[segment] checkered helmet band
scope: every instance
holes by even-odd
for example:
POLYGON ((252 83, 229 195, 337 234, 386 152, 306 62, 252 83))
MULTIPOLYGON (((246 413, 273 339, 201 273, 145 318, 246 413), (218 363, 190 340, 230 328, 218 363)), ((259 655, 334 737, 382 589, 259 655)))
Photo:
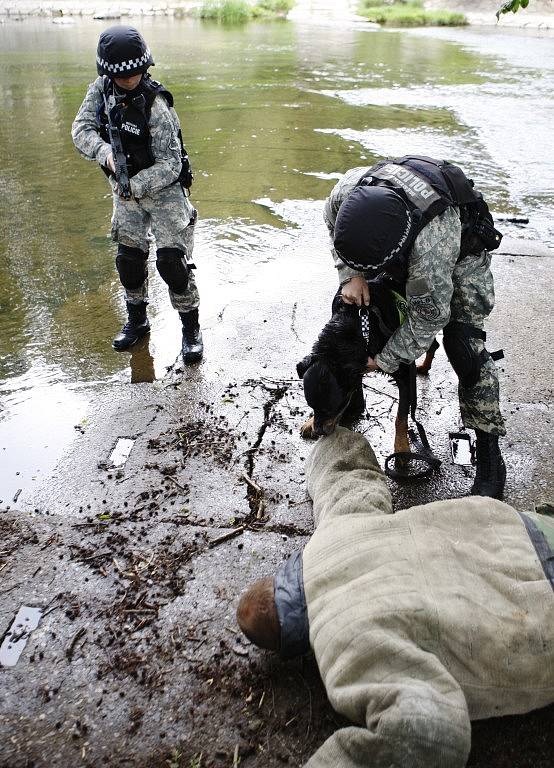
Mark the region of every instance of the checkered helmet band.
POLYGON ((127 73, 133 71, 138 71, 148 64, 152 58, 150 50, 147 48, 145 52, 141 57, 112 64, 106 60, 97 55, 96 60, 98 65, 107 73, 112 74, 127 73))

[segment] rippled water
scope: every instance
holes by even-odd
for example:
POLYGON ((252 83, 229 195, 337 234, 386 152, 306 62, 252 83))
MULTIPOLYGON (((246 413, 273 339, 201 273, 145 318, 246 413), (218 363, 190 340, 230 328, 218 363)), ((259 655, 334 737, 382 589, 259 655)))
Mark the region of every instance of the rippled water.
MULTIPOLYGON (((554 68, 552 36, 502 30, 363 31, 355 28, 318 28, 291 23, 258 24, 228 29, 189 20, 147 19, 141 26, 158 62, 152 73, 173 91, 196 174, 194 198, 201 214, 196 257, 202 264, 201 285, 211 284, 203 294, 202 317, 214 311, 227 282, 240 281, 245 264, 252 271, 291 236, 291 227, 320 220, 321 203, 342 171, 387 155, 414 152, 457 159, 484 190, 495 212, 528 215, 532 223, 518 234, 554 243, 554 228, 550 216, 554 169, 550 146, 554 68)), ((28 429, 30 414, 49 411, 53 415, 62 392, 75 419, 84 411, 80 385, 117 378, 143 380, 161 375, 178 351, 178 320, 169 307, 166 290, 155 277, 152 283, 152 355, 129 370, 129 356, 113 353, 110 341, 121 320, 123 306, 108 237, 111 204, 106 183, 99 169, 79 158, 71 145, 70 126, 88 84, 95 76, 93 63, 97 36, 106 23, 81 20, 70 26, 57 26, 39 19, 0 25, 0 90, 3 108, 0 138, 0 390, 3 400, 0 422, 0 449, 6 449, 6 433, 28 429)))

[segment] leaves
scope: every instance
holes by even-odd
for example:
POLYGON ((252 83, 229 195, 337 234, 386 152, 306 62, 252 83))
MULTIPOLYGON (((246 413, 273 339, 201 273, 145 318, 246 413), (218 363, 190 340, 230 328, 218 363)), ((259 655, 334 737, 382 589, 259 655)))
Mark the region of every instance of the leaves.
POLYGON ((515 13, 521 8, 527 8, 530 0, 508 0, 497 10, 496 15, 498 20, 502 14, 505 14, 510 12, 515 13))

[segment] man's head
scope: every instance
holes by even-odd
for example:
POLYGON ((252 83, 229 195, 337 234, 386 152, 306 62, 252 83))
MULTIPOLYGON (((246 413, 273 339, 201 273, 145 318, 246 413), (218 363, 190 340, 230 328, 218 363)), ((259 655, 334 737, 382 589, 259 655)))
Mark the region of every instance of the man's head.
POLYGON ((271 576, 254 582, 241 597, 237 610, 237 621, 242 631, 251 642, 262 648, 278 652, 280 648, 280 626, 274 596, 274 580, 271 576))
POLYGON ((401 196, 391 189, 383 186, 370 186, 362 184, 354 189, 339 208, 334 228, 334 248, 340 259, 352 268, 364 272, 371 277, 385 270, 389 264, 401 257, 411 243, 414 223, 410 211, 401 196))
POLYGON ((118 85, 126 90, 132 90, 138 83, 143 75, 154 62, 150 51, 142 35, 133 27, 122 25, 115 25, 101 33, 98 44, 96 61, 98 74, 110 76, 118 85), (137 77, 136 82, 132 83, 137 77))

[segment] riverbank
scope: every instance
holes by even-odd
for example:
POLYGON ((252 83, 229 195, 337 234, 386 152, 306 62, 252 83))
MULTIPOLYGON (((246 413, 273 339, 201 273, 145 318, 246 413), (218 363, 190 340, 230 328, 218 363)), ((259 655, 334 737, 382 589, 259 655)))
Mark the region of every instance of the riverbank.
POLYGON ((467 19, 469 24, 473 26, 497 26, 510 28, 547 29, 554 29, 554 4, 549 0, 531 0, 527 9, 521 9, 516 13, 503 14, 497 21, 496 13, 502 4, 502 0, 425 0, 425 7, 430 10, 444 10, 463 13, 467 19))
MULTIPOLYGON (((203 2, 184 0, 159 0, 153 3, 142 0, 125 0, 119 3, 108 0, 31 0, 0 0, 0 17, 15 19, 28 16, 50 16, 55 23, 67 23, 62 20, 82 16, 116 20, 127 17, 175 16, 180 17, 194 13, 203 2)), ((428 10, 444 10, 464 14, 471 26, 496 26, 520 28, 554 29, 554 9, 548 0, 538 0, 526 9, 504 15, 497 21, 495 13, 498 8, 497 0, 480 0, 470 3, 465 0, 425 0, 424 6, 428 10)), ((296 20, 332 19, 334 23, 368 22, 357 14, 358 3, 354 0, 298 0, 289 17, 296 20)))

